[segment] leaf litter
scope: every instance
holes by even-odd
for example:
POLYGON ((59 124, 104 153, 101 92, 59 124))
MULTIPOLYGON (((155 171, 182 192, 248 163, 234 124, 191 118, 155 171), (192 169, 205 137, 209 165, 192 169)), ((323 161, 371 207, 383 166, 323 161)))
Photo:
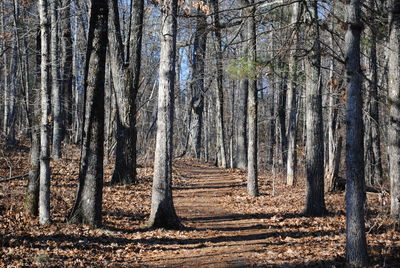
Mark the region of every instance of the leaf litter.
MULTIPOLYGON (((108 266, 127 267, 144 266, 191 267, 195 266, 210 267, 272 266, 297 267, 342 267, 345 263, 345 217, 344 192, 326 193, 326 203, 330 214, 324 217, 310 218, 301 216, 305 192, 303 181, 295 187, 287 187, 278 176, 275 182, 275 195, 272 196, 272 175, 266 172, 260 173, 260 197, 252 198, 246 194, 246 173, 237 169, 220 169, 208 164, 188 159, 180 159, 174 162, 174 202, 185 229, 172 231, 161 229, 154 230, 142 229, 150 212, 152 167, 142 167, 138 169, 138 184, 124 186, 105 186, 103 201, 103 228, 67 224, 65 218, 72 207, 76 191, 79 162, 79 150, 75 146, 67 150, 62 160, 52 162, 51 206, 52 224, 40 226, 37 220, 24 215, 24 197, 27 180, 14 180, 0 184, 0 266, 28 267, 33 266, 108 266)), ((368 210, 366 220, 367 237, 372 267, 400 267, 400 231, 388 217, 388 202, 377 195, 368 195, 368 210)), ((17 152, 4 151, 0 166, 0 176, 9 177, 11 162, 13 175, 29 172, 29 150, 25 147, 17 152)), ((111 180, 112 162, 105 166, 105 182, 111 180)))

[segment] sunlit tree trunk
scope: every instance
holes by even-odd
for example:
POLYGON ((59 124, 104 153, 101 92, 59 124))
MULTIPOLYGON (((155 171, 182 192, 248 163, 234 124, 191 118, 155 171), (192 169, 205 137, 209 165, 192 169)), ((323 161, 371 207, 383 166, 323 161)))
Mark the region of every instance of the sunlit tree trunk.
POLYGON ((58 24, 58 4, 59 0, 50 0, 50 7, 51 29, 50 51, 51 59, 52 95, 52 104, 53 124, 52 157, 55 159, 61 159, 61 152, 62 130, 63 126, 61 100, 60 76, 59 65, 59 54, 60 50, 59 47, 58 24))
POLYGON ((289 77, 287 93, 287 105, 286 109, 287 113, 286 117, 287 119, 287 126, 288 130, 287 132, 288 146, 286 174, 286 183, 291 186, 295 184, 296 180, 296 167, 297 163, 296 146, 297 120, 297 100, 296 96, 297 92, 297 84, 298 60, 296 57, 297 51, 299 48, 299 19, 301 15, 301 3, 294 3, 292 7, 291 22, 294 26, 292 39, 294 44, 290 49, 289 64, 289 77))
POLYGON ((50 222, 50 168, 49 164, 50 160, 50 143, 49 138, 50 124, 49 120, 50 110, 50 100, 49 91, 50 87, 49 78, 50 71, 49 66, 49 57, 48 59, 49 48, 48 44, 50 35, 48 13, 48 4, 47 0, 39 0, 39 15, 41 31, 41 88, 40 92, 41 106, 40 135, 40 172, 39 209, 39 220, 42 225, 50 222))
POLYGON ((164 0, 161 5, 161 44, 159 78, 158 103, 157 129, 152 192, 151 213, 148 222, 148 227, 153 228, 164 228, 173 229, 180 228, 181 224, 174 207, 172 192, 172 169, 173 147, 173 129, 174 107, 175 74, 177 22, 176 16, 177 12, 177 0, 164 0))
POLYGON ((390 0, 390 10, 389 29, 390 33, 389 42, 389 56, 388 54, 389 62, 389 88, 388 95, 389 115, 388 138, 389 170, 391 197, 391 210, 390 208, 391 217, 398 223, 400 223, 400 134, 399 136, 400 130, 400 0, 390 0))
POLYGON ((256 58, 256 35, 255 12, 255 7, 250 7, 247 12, 249 17, 247 22, 249 57, 253 66, 252 71, 252 76, 249 80, 248 109, 248 150, 247 157, 248 155, 247 168, 248 172, 247 177, 247 190, 249 195, 254 196, 258 196, 258 128, 257 124, 258 110, 258 101, 257 82, 256 77, 257 79, 256 58))

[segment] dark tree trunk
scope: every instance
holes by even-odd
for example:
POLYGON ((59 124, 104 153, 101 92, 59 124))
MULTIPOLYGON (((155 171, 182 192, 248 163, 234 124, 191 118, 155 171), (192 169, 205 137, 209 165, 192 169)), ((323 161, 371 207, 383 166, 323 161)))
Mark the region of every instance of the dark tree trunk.
POLYGON ((193 67, 192 72, 192 77, 191 88, 193 96, 191 102, 191 107, 192 117, 190 131, 190 136, 191 150, 196 158, 200 159, 201 153, 201 149, 203 121, 204 101, 204 85, 205 63, 207 36, 207 26, 206 15, 200 12, 199 10, 196 22, 196 28, 194 40, 192 60, 193 67))
MULTIPOLYGON (((34 217, 39 215, 39 191, 40 155, 40 94, 34 90, 32 97, 34 101, 33 105, 33 109, 29 109, 32 115, 31 145, 30 152, 30 167, 27 191, 25 199, 25 208, 26 214, 34 217)), ((37 38, 36 43, 36 47, 37 51, 41 50, 41 42, 40 29, 39 29, 37 38)), ((38 52, 36 59, 37 72, 40 73, 41 57, 38 52)), ((35 83, 38 85, 40 80, 36 77, 35 83)))
POLYGON ((79 183, 75 204, 69 217, 69 222, 88 224, 94 226, 100 226, 102 222, 102 200, 103 178, 103 157, 104 150, 103 146, 104 138, 104 92, 105 70, 108 24, 108 0, 101 0, 92 2, 90 16, 86 62, 85 73, 85 101, 83 138, 80 164, 79 183))
POLYGON ((368 260, 367 247, 365 233, 364 211, 365 193, 363 140, 362 99, 362 72, 360 64, 360 46, 361 34, 363 27, 361 20, 361 7, 362 1, 358 0, 351 0, 347 7, 347 16, 348 28, 345 39, 346 47, 346 73, 348 84, 346 102, 346 123, 347 127, 346 132, 346 206, 346 257, 349 265, 360 267, 368 265, 368 260))
POLYGON ((310 216, 320 216, 326 213, 324 194, 324 154, 323 131, 322 104, 322 92, 321 69, 321 54, 319 28, 317 20, 318 16, 317 1, 312 1, 308 5, 308 10, 311 15, 312 24, 310 27, 311 32, 314 36, 313 47, 308 56, 306 63, 307 76, 306 87, 306 172, 306 198, 304 214, 310 216))
POLYGON ((174 106, 175 76, 177 22, 176 18, 177 10, 177 0, 165 0, 161 6, 162 17, 161 34, 160 71, 159 81, 158 100, 157 130, 152 193, 151 213, 148 222, 148 227, 153 228, 159 228, 176 229, 182 227, 174 207, 172 192, 172 169, 173 147, 173 128, 174 106))
POLYGON ((111 58, 111 69, 117 103, 117 137, 116 162, 112 180, 112 184, 127 184, 136 182, 136 97, 139 86, 139 82, 141 59, 142 38, 143 16, 144 2, 141 0, 133 1, 131 18, 130 47, 129 64, 127 67, 124 62, 124 52, 121 35, 118 5, 117 0, 110 0, 110 21, 109 46, 111 58))
POLYGON ((70 18, 71 14, 70 10, 71 0, 62 0, 61 19, 62 24, 61 39, 61 54, 62 58, 61 63, 61 79, 62 77, 61 90, 62 96, 64 96, 62 110, 62 114, 64 129, 63 136, 68 142, 72 139, 72 134, 70 130, 72 127, 73 122, 72 118, 73 110, 72 112, 73 95, 72 91, 73 81, 73 44, 71 28, 71 20, 70 18))

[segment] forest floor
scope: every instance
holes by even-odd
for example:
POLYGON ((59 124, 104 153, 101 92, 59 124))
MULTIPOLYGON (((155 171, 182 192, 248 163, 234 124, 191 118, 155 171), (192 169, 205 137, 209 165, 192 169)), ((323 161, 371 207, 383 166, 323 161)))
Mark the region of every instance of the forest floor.
MULTIPOLYGON (((77 183, 79 151, 76 147, 66 151, 63 160, 52 162, 51 211, 53 220, 50 225, 40 226, 37 219, 32 219, 24 215, 24 195, 26 187, 26 179, 0 183, 0 267, 39 266, 50 267, 102 266, 121 267, 143 266, 152 267, 244 267, 248 266, 291 267, 313 266, 318 267, 340 267, 344 265, 345 236, 345 219, 344 192, 326 193, 326 204, 330 214, 324 217, 309 218, 301 215, 304 198, 304 183, 292 188, 285 186, 281 177, 273 177, 270 173, 260 172, 260 197, 252 198, 246 194, 246 173, 236 169, 220 169, 208 164, 186 159, 174 161, 174 201, 178 215, 186 228, 178 231, 142 229, 150 210, 152 167, 138 168, 138 184, 127 186, 110 186, 105 183, 103 203, 103 227, 97 229, 65 223, 65 219, 73 204, 77 183)), ((381 267, 400 267, 400 231, 387 217, 388 197, 377 194, 368 194, 368 207, 366 227, 372 266, 381 267)), ((0 177, 28 173, 28 147, 21 146, 18 150, 1 152, 0 177)), ((107 164, 105 170, 106 183, 111 175, 111 164, 107 164)))

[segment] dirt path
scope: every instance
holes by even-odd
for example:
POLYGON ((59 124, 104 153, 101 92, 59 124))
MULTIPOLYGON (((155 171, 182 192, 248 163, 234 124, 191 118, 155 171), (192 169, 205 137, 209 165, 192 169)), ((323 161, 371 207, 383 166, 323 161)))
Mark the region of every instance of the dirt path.
POLYGON ((235 203, 226 203, 236 197, 245 202, 251 199, 245 195, 244 173, 220 169, 213 166, 192 162, 179 162, 174 165, 177 175, 180 179, 178 184, 175 188, 174 195, 177 212, 186 227, 190 227, 196 232, 200 232, 199 238, 190 238, 176 241, 174 254, 169 254, 172 252, 165 251, 156 259, 150 260, 150 265, 156 265, 198 267, 238 267, 254 265, 258 261, 253 257, 260 252, 265 252, 266 238, 276 236, 275 231, 266 225, 266 218, 272 216, 260 213, 252 213, 248 211, 235 212, 235 203))

